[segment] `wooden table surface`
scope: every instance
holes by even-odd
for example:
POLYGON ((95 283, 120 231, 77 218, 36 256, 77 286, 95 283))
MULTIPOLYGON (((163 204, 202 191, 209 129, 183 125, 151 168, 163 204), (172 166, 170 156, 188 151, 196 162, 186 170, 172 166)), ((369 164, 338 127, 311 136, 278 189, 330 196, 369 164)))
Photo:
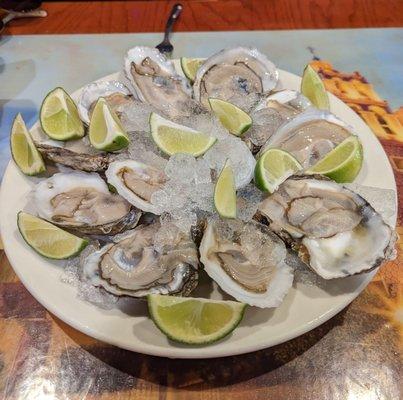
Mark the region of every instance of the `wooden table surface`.
MULTIPOLYGON (((401 395, 401 353, 403 342, 403 275, 400 267, 403 254, 403 244, 400 240, 397 260, 384 266, 364 292, 348 307, 325 324, 298 338, 276 347, 242 356, 213 360, 168 360, 129 352, 104 344, 76 331, 49 313, 33 299, 16 277, 4 254, 0 250, 0 398, 32 400, 52 399, 232 399, 372 400, 397 400, 401 395)), ((342 0, 272 1, 266 0, 183 1, 185 9, 176 29, 183 31, 363 27, 402 26, 402 0, 342 0)), ((14 21, 6 32, 14 35, 23 34, 125 32, 150 32, 163 30, 166 15, 174 1, 112 1, 106 2, 68 2, 43 4, 49 15, 46 19, 14 21)), ((386 107, 382 113, 367 106, 375 99, 365 98, 368 93, 377 98, 373 91, 359 92, 348 82, 362 78, 333 71, 329 65, 315 63, 314 67, 322 71, 328 88, 358 111, 380 138, 392 160, 399 186, 403 183, 403 140, 403 113, 391 113, 386 107), (385 113, 396 131, 382 117, 385 113)))
MULTIPOLYGON (((185 6, 182 15, 175 28, 179 31, 252 30, 285 29, 353 28, 364 27, 396 27, 403 26, 403 0, 181 0, 185 6)), ((13 34, 90 33, 135 32, 155 32, 164 30, 166 17, 175 1, 135 1, 45 2, 43 7, 49 14, 47 19, 24 20, 13 22, 7 32, 13 34)))

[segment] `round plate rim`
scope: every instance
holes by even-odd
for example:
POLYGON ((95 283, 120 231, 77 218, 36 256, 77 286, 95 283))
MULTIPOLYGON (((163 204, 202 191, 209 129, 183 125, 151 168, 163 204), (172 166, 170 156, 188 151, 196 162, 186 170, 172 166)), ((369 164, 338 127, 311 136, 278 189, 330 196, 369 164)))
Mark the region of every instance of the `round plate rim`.
MULTIPOLYGON (((287 341, 303 334, 326 322, 353 301, 365 288, 377 271, 376 269, 364 275, 364 279, 354 292, 350 294, 346 300, 339 303, 321 315, 305 324, 287 332, 280 337, 270 338, 264 343, 252 343, 226 349, 224 339, 224 349, 220 350, 207 347, 174 347, 170 345, 163 348, 143 342, 134 338, 133 343, 128 344, 106 335, 101 331, 93 329, 87 324, 80 321, 80 317, 67 315, 47 300, 45 294, 39 292, 31 283, 18 266, 12 250, 12 238, 3 235, 4 250, 13 269, 25 287, 41 305, 57 317, 74 328, 94 338, 127 350, 149 355, 173 358, 190 358, 197 359, 223 357, 243 354, 268 348, 287 341)), ((7 227, 7 218, 5 218, 5 198, 6 186, 3 182, 8 182, 8 178, 12 172, 18 172, 17 168, 11 160, 8 165, 4 176, 0 194, 0 230, 4 232, 7 227)), ((344 103, 333 95, 329 93, 332 104, 342 105, 344 112, 355 114, 356 121, 360 121, 362 128, 366 130, 368 134, 373 135, 369 127, 344 103)), ((279 69, 280 76, 300 81, 300 76, 279 69)), ((100 80, 116 79, 119 73, 115 73, 98 79, 100 80)), ((382 145, 378 142, 379 149, 387 157, 382 145)), ((391 166, 388 162, 385 166, 393 174, 391 166)), ((74 97, 83 89, 81 88, 74 92, 72 96, 74 97)), ((396 192, 396 183, 393 178, 395 194, 396 192)), ((396 221, 396 214, 393 219, 396 221)), ((99 308, 100 312, 104 311, 99 308)))

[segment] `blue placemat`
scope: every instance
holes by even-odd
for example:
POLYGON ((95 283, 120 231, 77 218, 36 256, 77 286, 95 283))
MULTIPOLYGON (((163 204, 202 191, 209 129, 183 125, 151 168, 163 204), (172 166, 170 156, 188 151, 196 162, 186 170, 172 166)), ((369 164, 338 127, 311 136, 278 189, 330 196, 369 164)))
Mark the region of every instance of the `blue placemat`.
MULTIPOLYGON (((8 139, 11 123, 16 113, 21 112, 29 127, 36 121, 40 104, 46 93, 57 86, 63 86, 67 91, 72 91, 93 80, 120 69, 125 51, 135 45, 146 45, 153 46, 161 40, 161 34, 101 34, 97 35, 45 35, 5 37, 0 38, 0 180, 9 157, 8 139)), ((256 46, 281 68, 300 75, 303 68, 315 55, 332 62, 335 68, 346 71, 358 70, 373 84, 380 95, 388 99, 393 109, 402 103, 403 83, 403 29, 357 29, 352 30, 257 31, 249 32, 210 32, 178 33, 174 34, 173 41, 175 48, 174 57, 186 56, 205 57, 225 47, 236 45, 256 46)))

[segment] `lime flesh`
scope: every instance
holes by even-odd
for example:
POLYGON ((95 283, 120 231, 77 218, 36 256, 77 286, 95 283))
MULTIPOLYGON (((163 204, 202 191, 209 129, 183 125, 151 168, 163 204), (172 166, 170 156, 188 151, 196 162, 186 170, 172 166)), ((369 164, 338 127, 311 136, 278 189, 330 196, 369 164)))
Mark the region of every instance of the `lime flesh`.
POLYGON ((240 322, 243 316, 245 308, 245 304, 232 301, 219 301, 197 298, 189 298, 159 295, 148 295, 148 307, 152 318, 157 327, 170 339, 179 342, 189 344, 210 344, 224 337, 234 330, 240 322))
POLYGON ((217 182, 215 186, 214 195, 214 203, 217 211, 221 217, 228 218, 236 218, 236 192, 234 176, 232 168, 227 160, 218 178, 217 182))
POLYGON ((182 70, 186 77, 192 82, 194 82, 197 72, 199 68, 204 61, 204 59, 198 58, 190 58, 182 57, 180 60, 182 70))
POLYGON ((10 143, 12 156, 15 162, 22 172, 27 175, 35 175, 44 172, 46 169, 43 159, 36 147, 21 115, 19 113, 14 120, 10 136, 10 143))
POLYGON ((263 191, 266 191, 272 193, 276 190, 281 183, 290 176, 302 169, 302 167, 298 161, 289 153, 280 149, 273 148, 267 150, 259 159, 255 168, 255 183, 257 187, 263 191))
POLYGON ((325 175, 339 183, 348 182, 353 182, 361 169, 363 161, 363 151, 361 143, 356 136, 351 136, 346 139, 337 146, 316 164, 306 172, 308 173, 325 175))
POLYGON ((128 146, 129 144, 129 138, 116 114, 109 106, 106 100, 100 97, 97 102, 91 117, 89 129, 89 138, 92 145, 97 149, 110 152, 119 150, 128 146))
POLYGON ((323 82, 317 72, 309 65, 307 65, 303 73, 301 85, 301 93, 309 99, 313 105, 320 109, 328 110, 330 109, 329 100, 328 94, 323 83, 323 82))
POLYGON ((219 99, 211 98, 208 100, 212 110, 220 121, 223 126, 231 133, 237 136, 240 136, 248 130, 252 124, 252 120, 250 116, 241 109, 234 105, 228 102, 219 99))
POLYGON ((83 137, 85 133, 83 124, 79 117, 77 108, 74 102, 68 94, 63 89, 59 87, 50 92, 45 98, 42 104, 40 112, 40 120, 43 131, 52 139, 63 141, 77 139, 83 137))
POLYGON ((190 154, 196 157, 202 155, 213 145, 214 145, 217 139, 209 135, 175 123, 166 119, 155 113, 152 113, 150 117, 150 124, 151 134, 155 143, 165 154, 172 155, 178 153, 183 153, 190 154))
POLYGON ((88 241, 73 235, 54 225, 42 219, 20 211, 17 216, 17 224, 22 236, 29 246, 44 257, 55 259, 65 259, 74 256, 83 250, 88 243, 88 241))

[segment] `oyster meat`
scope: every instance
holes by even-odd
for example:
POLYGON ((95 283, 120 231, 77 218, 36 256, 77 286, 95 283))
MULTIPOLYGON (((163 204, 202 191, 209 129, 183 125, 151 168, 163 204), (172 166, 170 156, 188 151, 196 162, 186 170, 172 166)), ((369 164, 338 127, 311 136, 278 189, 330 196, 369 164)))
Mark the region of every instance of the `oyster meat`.
POLYGON ((283 125, 272 135, 261 149, 259 155, 269 148, 279 148, 292 154, 301 164, 305 168, 309 168, 315 164, 335 147, 352 134, 349 127, 335 116, 329 112, 317 110, 307 110, 283 125))
POLYGON ((88 84, 84 87, 78 100, 77 105, 80 117, 85 124, 89 125, 92 112, 98 99, 104 97, 111 109, 115 111, 123 104, 130 103, 134 101, 129 89, 122 83, 118 81, 99 81, 88 84))
POLYGON ((115 161, 110 164, 105 174, 109 183, 114 186, 119 194, 136 207, 146 212, 151 212, 155 214, 159 214, 158 208, 151 202, 151 198, 154 193, 162 188, 167 179, 164 172, 148 165, 132 160, 124 160, 122 161, 115 161))
POLYGON ((192 106, 197 106, 191 97, 191 91, 188 82, 185 78, 178 75, 172 63, 162 54, 155 48, 140 46, 136 46, 128 51, 125 57, 124 66, 126 76, 133 87, 135 95, 142 101, 146 102, 170 117, 189 114, 192 106))
POLYGON ((200 259, 208 275, 226 292, 239 301, 262 308, 269 307, 278 307, 292 285, 293 279, 293 274, 291 269, 285 262, 287 252, 284 242, 264 225, 254 221, 245 223, 239 220, 219 220, 208 222, 200 246, 200 259))
POLYGON ((218 98, 240 106, 244 111, 249 112, 252 107, 259 99, 259 95, 269 92, 275 88, 278 80, 278 72, 274 64, 255 48, 235 47, 220 51, 206 60, 198 70, 193 87, 194 94, 194 98, 207 108, 209 108, 208 97, 218 98))
POLYGON ((73 171, 53 174, 53 176, 40 182, 33 191, 33 199, 39 216, 59 226, 85 234, 115 234, 132 228, 136 226, 142 213, 120 196, 109 192, 107 185, 98 174, 73 171))
POLYGON ((298 253, 299 257, 319 275, 326 279, 339 278, 367 271, 379 266, 393 255, 395 236, 391 227, 385 223, 382 217, 360 196, 354 192, 322 176, 292 176, 280 185, 278 191, 268 197, 260 204, 257 216, 268 222, 270 228, 284 238, 298 253))
POLYGON ((196 246, 187 234, 177 231, 171 242, 161 248, 154 246, 155 239, 160 228, 159 220, 157 219, 148 225, 141 225, 115 239, 114 242, 106 245, 86 258, 83 265, 83 277, 96 286, 102 287, 110 293, 120 296, 142 297, 150 294, 180 294, 186 296, 196 287, 198 278, 198 258, 196 246))

